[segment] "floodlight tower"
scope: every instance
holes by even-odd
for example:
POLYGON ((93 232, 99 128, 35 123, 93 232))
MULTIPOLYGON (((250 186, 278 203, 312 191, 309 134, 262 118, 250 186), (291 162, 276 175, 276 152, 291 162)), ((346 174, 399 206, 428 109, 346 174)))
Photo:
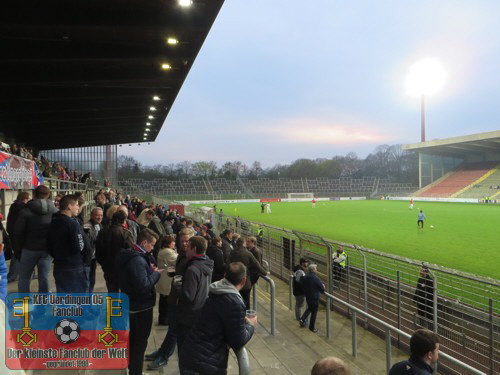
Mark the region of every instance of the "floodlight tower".
POLYGON ((408 74, 405 80, 405 84, 407 92, 410 96, 420 97, 421 101, 421 142, 425 142, 425 96, 435 94, 445 85, 447 78, 447 74, 443 66, 439 60, 434 58, 424 58, 411 65, 409 69, 408 74))

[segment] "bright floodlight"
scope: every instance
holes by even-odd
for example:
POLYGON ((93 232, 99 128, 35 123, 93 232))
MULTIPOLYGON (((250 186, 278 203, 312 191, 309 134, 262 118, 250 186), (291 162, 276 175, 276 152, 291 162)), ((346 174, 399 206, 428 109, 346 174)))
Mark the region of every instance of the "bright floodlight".
POLYGON ((439 60, 434 58, 425 58, 413 64, 409 69, 409 71, 405 81, 405 84, 408 95, 413 96, 432 95, 438 92, 445 84, 447 80, 447 74, 443 66, 439 60))
POLYGON ((180 6, 187 7, 191 6, 192 4, 192 0, 179 0, 178 2, 180 6))

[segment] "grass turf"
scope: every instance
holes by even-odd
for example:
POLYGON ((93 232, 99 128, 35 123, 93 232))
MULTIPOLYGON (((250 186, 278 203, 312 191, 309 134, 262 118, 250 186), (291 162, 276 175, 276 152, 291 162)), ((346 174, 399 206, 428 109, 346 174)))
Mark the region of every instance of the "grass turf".
POLYGON ((355 244, 381 251, 464 271, 470 273, 500 279, 500 205, 491 205, 425 202, 416 202, 413 210, 409 210, 409 201, 389 201, 367 200, 365 201, 319 201, 313 209, 310 202, 284 203, 271 203, 272 214, 260 214, 260 203, 218 204, 217 208, 230 215, 236 215, 249 220, 265 223, 280 227, 319 235, 332 240, 355 244), (427 217, 423 230, 417 229, 417 215, 421 208, 427 217))

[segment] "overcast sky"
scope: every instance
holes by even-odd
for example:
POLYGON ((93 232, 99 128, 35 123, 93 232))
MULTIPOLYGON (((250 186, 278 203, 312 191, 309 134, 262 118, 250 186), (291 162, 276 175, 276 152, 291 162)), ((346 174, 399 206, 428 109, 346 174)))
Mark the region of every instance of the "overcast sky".
POLYGON ((258 159, 265 166, 288 163, 299 158, 327 158, 352 152, 363 158, 379 144, 412 143, 420 141, 420 100, 407 95, 404 84, 409 67, 420 58, 433 57, 439 59, 446 68, 448 82, 440 92, 426 100, 427 140, 499 130, 500 108, 500 1, 462 0, 350 0, 226 0, 154 144, 119 148, 120 154, 132 155, 146 165, 175 163, 181 161, 214 160, 220 165, 226 161, 239 160, 249 164, 258 159))

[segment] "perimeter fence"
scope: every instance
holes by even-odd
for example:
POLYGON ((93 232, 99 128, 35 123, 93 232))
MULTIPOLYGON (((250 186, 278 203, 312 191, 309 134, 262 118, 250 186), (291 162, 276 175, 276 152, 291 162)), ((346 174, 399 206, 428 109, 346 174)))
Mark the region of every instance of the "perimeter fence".
MULTIPOLYGON (((305 257, 318 264, 318 274, 326 284, 328 292, 411 335, 416 328, 425 327, 439 334, 443 350, 457 359, 488 374, 500 374, 500 281, 476 276, 427 263, 431 280, 431 288, 426 294, 415 296, 422 262, 404 258, 298 231, 247 221, 238 217, 224 216, 212 224, 220 233, 227 227, 244 236, 255 236, 264 258, 269 264, 272 275, 289 282, 294 265, 298 264, 300 258, 305 257), (340 244, 347 255, 346 268, 334 273, 332 257, 340 244)), ((444 360, 439 363, 439 371, 444 374, 468 374, 456 367, 449 361, 444 360)), ((358 318, 357 323, 385 338, 385 327, 358 318)), ((187 214, 201 223, 208 220, 207 213, 193 207, 187 207, 187 214)), ((396 335, 392 343, 403 348, 408 348, 408 339, 396 335)), ((349 317, 350 313, 343 305, 337 304, 332 308, 349 317)))

